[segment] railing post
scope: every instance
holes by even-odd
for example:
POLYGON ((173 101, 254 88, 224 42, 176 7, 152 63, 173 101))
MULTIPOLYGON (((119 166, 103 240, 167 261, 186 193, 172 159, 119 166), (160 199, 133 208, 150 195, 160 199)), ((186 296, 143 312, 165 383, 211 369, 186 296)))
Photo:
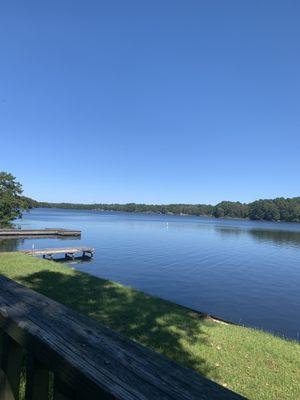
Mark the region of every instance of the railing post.
POLYGON ((54 377, 54 385, 53 400, 70 400, 74 398, 75 398, 74 393, 72 390, 68 389, 69 388, 56 377, 54 377))
POLYGON ((49 396, 49 370, 39 362, 29 353, 27 356, 26 369, 26 381, 25 400, 47 400, 49 396))
POLYGON ((11 338, 5 332, 0 332, 0 337, 0 400, 19 400, 19 395, 20 377, 22 365, 23 353, 22 347, 11 338))

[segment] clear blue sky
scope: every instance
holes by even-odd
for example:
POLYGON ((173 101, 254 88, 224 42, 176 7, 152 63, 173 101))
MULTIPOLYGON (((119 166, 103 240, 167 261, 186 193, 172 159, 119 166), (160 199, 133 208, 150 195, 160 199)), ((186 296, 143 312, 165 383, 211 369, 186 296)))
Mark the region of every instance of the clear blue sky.
POLYGON ((299 0, 239 1, 162 0, 140 1, 89 0, 15 1, 2 1, 0 8, 0 170, 10 171, 23 183, 25 194, 39 200, 81 202, 126 202, 167 203, 171 202, 214 203, 224 199, 246 201, 262 198, 299 195, 300 155, 300 6, 299 0))

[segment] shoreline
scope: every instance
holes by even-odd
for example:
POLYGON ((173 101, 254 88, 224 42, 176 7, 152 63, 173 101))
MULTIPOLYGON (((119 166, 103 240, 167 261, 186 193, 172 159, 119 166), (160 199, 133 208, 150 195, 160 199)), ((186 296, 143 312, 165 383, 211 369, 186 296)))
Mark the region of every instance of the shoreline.
POLYGON ((264 220, 265 221, 271 221, 300 222, 300 197, 284 198, 283 196, 271 199, 261 199, 245 203, 238 201, 233 201, 223 200, 214 205, 210 204, 192 203, 194 204, 184 203, 154 204, 137 203, 133 202, 128 203, 79 203, 57 202, 44 202, 31 200, 30 207, 56 207, 70 209, 81 209, 111 211, 138 212, 152 212, 161 214, 182 215, 205 216, 217 218, 249 219, 256 221, 264 220))
POLYGON ((0 272, 10 278, 108 326, 112 329, 172 359, 182 365, 195 370, 205 376, 251 399, 258 400, 262 398, 269 400, 276 398, 286 399, 295 398, 299 395, 298 377, 300 373, 299 357, 299 343, 263 331, 234 324, 215 320, 200 313, 160 298, 145 294, 130 287, 90 275, 55 262, 31 257, 20 253, 0 253, 0 272))
POLYGON ((271 220, 263 219, 251 219, 248 217, 243 218, 239 217, 229 217, 231 216, 217 217, 212 215, 198 214, 194 214, 172 213, 169 212, 167 213, 151 211, 134 211, 112 210, 106 210, 98 208, 94 208, 92 209, 88 208, 62 207, 56 206, 58 207, 47 207, 42 206, 40 207, 33 207, 26 212, 29 212, 34 209, 51 209, 68 210, 85 211, 89 211, 94 212, 92 211, 107 213, 119 213, 132 214, 151 215, 174 216, 208 218, 216 220, 222 220, 245 221, 258 222, 281 223, 286 224, 284 223, 299 224, 300 226, 300 221, 271 220))

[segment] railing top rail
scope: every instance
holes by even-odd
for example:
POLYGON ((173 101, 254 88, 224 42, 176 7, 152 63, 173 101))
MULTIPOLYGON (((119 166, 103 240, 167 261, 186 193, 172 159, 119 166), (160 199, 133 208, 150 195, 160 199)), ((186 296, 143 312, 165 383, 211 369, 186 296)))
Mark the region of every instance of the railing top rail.
POLYGON ((0 328, 26 349, 43 364, 53 371, 60 381, 72 388, 77 398, 96 399, 120 399, 124 400, 143 399, 183 400, 220 399, 242 399, 242 397, 211 381, 193 371, 183 367, 156 353, 118 334, 99 323, 68 308, 5 277, 0 275, 0 328))

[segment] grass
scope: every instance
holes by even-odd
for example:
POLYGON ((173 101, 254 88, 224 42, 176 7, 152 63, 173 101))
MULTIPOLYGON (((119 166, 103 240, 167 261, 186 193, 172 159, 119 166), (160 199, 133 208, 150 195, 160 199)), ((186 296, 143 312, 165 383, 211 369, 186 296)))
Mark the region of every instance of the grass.
POLYGON ((0 273, 5 275, 18 282, 99 321, 132 339, 165 355, 183 365, 193 369, 213 380, 251 399, 300 399, 300 346, 296 342, 288 341, 264 332, 239 326, 216 322, 178 305, 137 291, 128 287, 74 270, 65 265, 50 261, 37 259, 18 253, 0 253, 0 273))

